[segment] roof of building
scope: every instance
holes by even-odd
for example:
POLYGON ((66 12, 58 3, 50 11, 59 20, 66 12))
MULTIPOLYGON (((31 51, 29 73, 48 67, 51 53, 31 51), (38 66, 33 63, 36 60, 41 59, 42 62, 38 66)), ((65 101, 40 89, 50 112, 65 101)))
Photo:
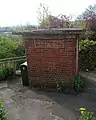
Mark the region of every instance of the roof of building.
POLYGON ((13 32, 13 34, 25 36, 25 37, 30 36, 48 36, 57 35, 70 34, 81 34, 84 30, 85 29, 75 28, 59 28, 61 29, 55 28, 49 28, 47 29, 37 29, 29 31, 19 32, 13 32))

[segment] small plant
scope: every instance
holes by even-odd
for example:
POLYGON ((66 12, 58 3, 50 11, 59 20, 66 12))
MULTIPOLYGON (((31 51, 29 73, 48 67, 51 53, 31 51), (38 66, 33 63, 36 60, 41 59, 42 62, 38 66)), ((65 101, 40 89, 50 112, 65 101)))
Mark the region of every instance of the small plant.
POLYGON ((65 87, 64 86, 64 82, 62 81, 57 81, 57 86, 56 84, 57 91, 61 92, 62 91, 63 91, 65 87))
POLYGON ((79 74, 77 74, 74 81, 74 89, 76 92, 80 92, 84 86, 84 83, 79 74))
POLYGON ((5 110, 3 106, 3 104, 1 100, 0 102, 0 120, 7 120, 7 118, 5 110))
POLYGON ((80 116, 79 120, 93 120, 93 113, 88 111, 84 108, 80 108, 79 111, 80 109, 80 116))
POLYGON ((58 76, 57 74, 55 78, 56 80, 56 88, 58 92, 64 92, 65 88, 64 76, 61 72, 58 76))
POLYGON ((67 93, 69 92, 65 85, 64 81, 57 81, 57 83, 56 88, 58 92, 62 92, 67 93))

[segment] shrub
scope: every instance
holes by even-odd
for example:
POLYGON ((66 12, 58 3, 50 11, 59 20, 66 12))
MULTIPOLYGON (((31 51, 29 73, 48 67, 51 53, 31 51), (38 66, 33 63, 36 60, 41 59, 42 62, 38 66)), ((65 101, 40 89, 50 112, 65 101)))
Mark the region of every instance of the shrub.
POLYGON ((8 68, 1 68, 0 71, 0 81, 2 81, 7 80, 8 76, 12 76, 14 72, 13 69, 14 68, 10 68, 6 67, 8 68))
POLYGON ((71 86, 70 88, 66 85, 64 81, 57 81, 56 84, 56 88, 58 92, 69 93, 70 93, 71 86))
POLYGON ((74 91, 79 92, 81 92, 83 87, 84 87, 84 83, 83 80, 79 74, 77 74, 74 80, 74 91))
POLYGON ((0 120, 7 120, 7 118, 5 110, 3 106, 3 104, 1 100, 0 102, 0 120))
POLYGON ((92 41, 86 40, 81 40, 79 46, 80 44, 79 48, 80 46, 79 57, 79 68, 82 70, 87 70, 85 69, 93 70, 94 70, 94 69, 96 66, 96 42, 95 42, 91 40, 92 41))
POLYGON ((19 44, 13 51, 14 54, 19 57, 20 56, 24 56, 25 54, 25 47, 23 45, 19 44))
POLYGON ((58 92, 60 92, 69 93, 70 86, 66 83, 64 79, 67 77, 65 75, 61 73, 60 75, 59 73, 59 75, 55 77, 56 83, 56 88, 58 92))
POLYGON ((12 39, 2 36, 0 36, 0 59, 11 57, 15 57, 17 55, 13 54, 13 50, 16 49, 17 45, 13 42, 15 41, 12 41, 12 39))
POLYGON ((0 35, 0 59, 7 58, 15 57, 24 56, 25 54, 25 48, 23 44, 17 43, 12 39, 7 37, 3 36, 0 35))
POLYGON ((79 120, 93 120, 93 113, 88 111, 84 108, 80 108, 80 116, 79 120))
POLYGON ((65 86, 63 81, 57 81, 57 86, 56 84, 57 91, 61 92, 65 90, 65 86))
POLYGON ((87 40, 81 40, 79 44, 80 50, 85 49, 86 49, 91 45, 92 45, 96 44, 96 41, 85 39, 87 40))

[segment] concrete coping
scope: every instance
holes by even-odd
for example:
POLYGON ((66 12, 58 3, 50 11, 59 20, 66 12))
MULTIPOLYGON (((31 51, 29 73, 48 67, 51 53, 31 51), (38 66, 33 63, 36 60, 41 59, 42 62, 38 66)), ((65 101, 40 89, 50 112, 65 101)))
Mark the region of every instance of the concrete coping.
POLYGON ((61 29, 55 28, 50 28, 46 29, 38 29, 30 31, 18 32, 12 32, 13 34, 18 35, 22 35, 24 37, 30 37, 33 36, 31 37, 36 36, 49 36, 62 35, 78 35, 82 33, 83 31, 84 33, 84 29, 76 28, 59 28, 61 29))

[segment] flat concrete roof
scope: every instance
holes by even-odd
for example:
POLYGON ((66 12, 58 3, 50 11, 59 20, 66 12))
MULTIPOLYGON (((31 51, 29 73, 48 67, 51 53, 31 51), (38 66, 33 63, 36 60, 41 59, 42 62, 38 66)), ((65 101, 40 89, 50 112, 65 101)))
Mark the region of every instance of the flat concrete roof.
POLYGON ((21 35, 25 37, 30 36, 52 36, 57 35, 70 34, 74 34, 78 35, 82 33, 83 31, 84 33, 84 29, 72 28, 59 28, 61 29, 55 28, 50 28, 46 29, 36 29, 31 31, 17 32, 11 32, 16 35, 21 35))

